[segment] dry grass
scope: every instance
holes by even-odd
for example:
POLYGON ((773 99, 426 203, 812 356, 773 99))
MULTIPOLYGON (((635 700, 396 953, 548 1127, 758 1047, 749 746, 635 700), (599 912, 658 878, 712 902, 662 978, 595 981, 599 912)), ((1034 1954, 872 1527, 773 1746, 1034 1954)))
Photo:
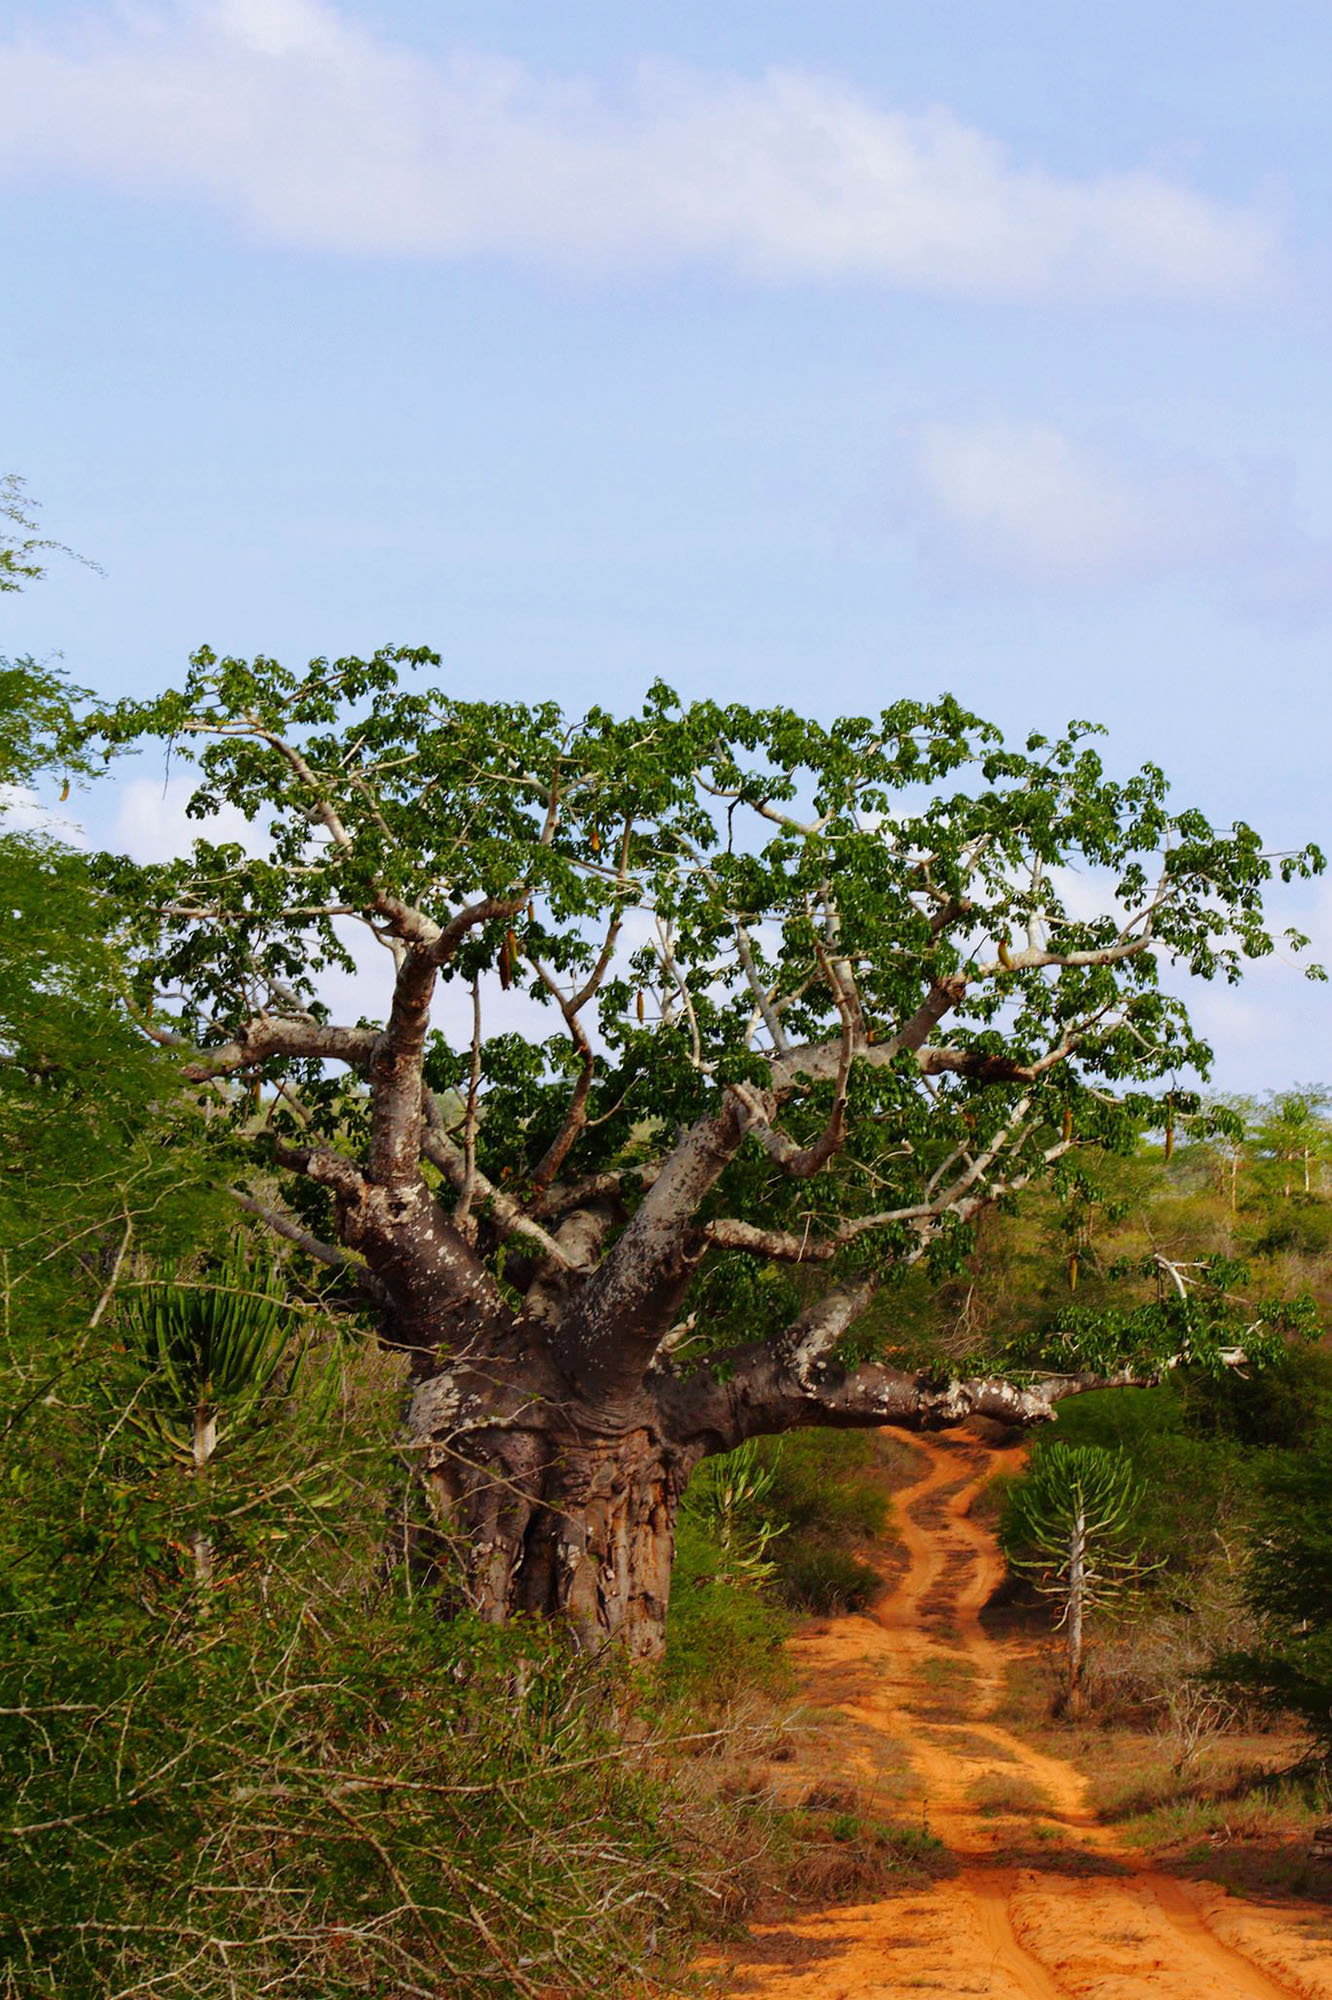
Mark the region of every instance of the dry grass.
POLYGON ((984 1814, 1025 1816, 1054 1814, 1054 1806, 1047 1793, 1031 1779, 1019 1773, 985 1773, 974 1780, 967 1790, 968 1801, 984 1814))
POLYGON ((832 1709, 784 1710, 773 1697, 753 1692, 727 1712, 720 1735, 707 1742, 681 1747, 672 1785, 676 1831, 710 1859, 717 1914, 723 1933, 739 1922, 792 1909, 883 1897, 917 1884, 953 1865, 912 1809, 920 1787, 906 1747, 832 1709))
POLYGON ((975 1709, 976 1667, 969 1661, 932 1654, 917 1664, 914 1675, 919 1692, 913 1694, 909 1703, 912 1713, 929 1722, 967 1721, 975 1709))
POLYGON ((848 1813, 806 1817, 796 1824, 797 1848, 781 1885, 788 1897, 820 1906, 839 1901, 867 1901, 906 1891, 926 1881, 952 1872, 955 1865, 941 1842, 924 1828, 848 1813))
POLYGON ((1179 1741, 1165 1717, 1156 1728, 1085 1719, 1076 1723, 1052 1719, 1048 1703, 1055 1672, 1035 1673, 1029 1660, 1011 1671, 1001 1713, 1007 1723, 1036 1746, 1066 1758, 1087 1777, 1089 1802, 1130 1847, 1171 1870, 1220 1883, 1238 1894, 1289 1893, 1332 1904, 1332 1866, 1310 1857, 1312 1828, 1332 1816, 1327 1780, 1294 1769, 1303 1750, 1300 1740, 1282 1732, 1228 1731, 1209 1736, 1181 1762, 1179 1741))

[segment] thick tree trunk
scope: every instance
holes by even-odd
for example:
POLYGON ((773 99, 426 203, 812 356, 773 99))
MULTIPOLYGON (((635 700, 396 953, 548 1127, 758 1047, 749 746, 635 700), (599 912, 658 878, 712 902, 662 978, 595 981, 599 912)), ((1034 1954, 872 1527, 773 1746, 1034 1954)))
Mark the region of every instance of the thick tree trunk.
MULTIPOLYGON (((616 1644, 635 1660, 656 1657, 663 1649, 678 1508, 690 1475, 704 1456, 730 1451, 750 1437, 810 1426, 950 1428, 978 1414, 1021 1426, 1050 1419, 1057 1401, 1091 1388, 1156 1378, 1126 1370, 1104 1376, 1050 1376, 1025 1387, 990 1376, 961 1380, 865 1363, 845 1369, 831 1351, 873 1291, 867 1283, 831 1294, 804 1313, 780 1338, 733 1349, 724 1369, 706 1363, 684 1374, 673 1367, 660 1325, 657 1355, 649 1352, 639 1306, 618 1329, 603 1316, 591 1341, 580 1305, 579 1263, 528 1283, 524 1312, 512 1313, 499 1298, 467 1298, 467 1316, 432 1313, 427 1284, 399 1332, 387 1313, 384 1338, 412 1353, 415 1382, 403 1438, 429 1499, 434 1560, 483 1618, 498 1623, 523 1615, 563 1621, 585 1651, 616 1644)), ((667 1310, 678 1305, 679 1282, 664 1284, 667 1310)))
POLYGON ((615 1643, 632 1659, 655 1659, 663 1649, 679 1501, 700 1453, 671 1446, 650 1421, 592 1425, 589 1413, 565 1404, 557 1416, 543 1398, 506 1422, 441 1425, 443 1375, 420 1386, 408 1419, 409 1440, 418 1447, 434 1526, 451 1572, 481 1617, 500 1624, 519 1614, 564 1621, 581 1649, 594 1652, 615 1643))

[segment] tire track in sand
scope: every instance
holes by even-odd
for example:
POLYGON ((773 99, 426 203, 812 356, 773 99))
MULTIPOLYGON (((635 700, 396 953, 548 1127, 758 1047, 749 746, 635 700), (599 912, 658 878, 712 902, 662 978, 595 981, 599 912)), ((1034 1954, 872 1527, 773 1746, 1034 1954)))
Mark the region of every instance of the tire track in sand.
POLYGON ((925 1436, 913 1440, 926 1463, 920 1480, 898 1494, 898 1526, 909 1558, 906 1574, 870 1615, 844 1617, 793 1646, 810 1697, 818 1702, 822 1686, 855 1723, 907 1747, 926 1798, 929 1822, 957 1860, 958 1873, 927 1888, 859 1907, 833 1909, 760 1930, 762 1965, 732 1966, 725 1993, 769 2000, 889 2000, 930 1989, 945 1995, 986 1994, 997 2000, 1149 2000, 1332 2000, 1332 1952, 1310 1943, 1299 1927, 1300 1912, 1223 1911, 1231 1943, 1212 1929, 1222 1897, 1135 1862, 1087 1807, 1084 1780, 1065 1760, 1035 1749, 992 1719, 1008 1666, 1024 1649, 990 1638, 978 1617, 1002 1573, 1002 1560, 991 1536, 966 1511, 999 1459, 974 1443, 925 1436), (924 1678, 954 1681, 969 1670, 975 1681, 957 1721, 924 1723, 919 1713, 924 1678), (977 1804, 976 1787, 988 1786, 998 1807, 977 1804))

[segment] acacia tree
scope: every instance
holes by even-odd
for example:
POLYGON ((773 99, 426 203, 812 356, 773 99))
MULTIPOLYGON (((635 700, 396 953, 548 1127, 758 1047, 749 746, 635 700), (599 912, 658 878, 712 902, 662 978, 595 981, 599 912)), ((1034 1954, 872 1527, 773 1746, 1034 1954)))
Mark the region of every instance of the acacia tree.
MULTIPOLYGON (((1260 896, 1276 865, 1247 826, 1215 831, 1198 812, 1171 813, 1159 770, 1112 782, 1080 727, 1016 750, 949 698, 822 726, 786 710, 682 704, 660 684, 629 719, 449 697, 430 653, 392 650, 290 673, 272 661, 196 656, 184 688, 101 718, 111 744, 157 735, 200 764, 197 817, 229 804, 263 830, 261 854, 201 840, 188 862, 109 872, 136 910, 137 999, 150 1033, 185 1043, 185 1073, 222 1103, 255 1151, 245 1205, 354 1285, 413 1368, 406 1439, 483 1614, 564 1613, 587 1644, 618 1634, 640 1655, 660 1646, 679 1498, 702 1457, 796 1425, 954 1424, 975 1411, 1026 1423, 1095 1381, 1141 1380, 1206 1336, 1162 1325, 1156 1347, 1028 1357, 1024 1380, 980 1360, 969 1380, 893 1351, 892 1280, 922 1259, 955 1266, 980 1210, 1161 1118, 1151 1086, 1208 1057, 1157 976, 1162 958, 1209 978, 1269 949, 1260 896), (354 969, 356 937, 383 951, 383 1000, 374 1018, 334 1018, 326 977, 354 969), (1101 914, 1066 895, 1073 868, 1105 886, 1101 914)), ((1286 877, 1323 865, 1312 849, 1279 863, 1286 877)))
POLYGON ((1314 1181, 1332 1154, 1332 1129, 1327 1118, 1332 1096, 1326 1086, 1310 1083, 1285 1092, 1270 1094, 1265 1112, 1255 1123, 1253 1138, 1259 1152, 1272 1162, 1281 1181, 1283 1197, 1289 1197, 1297 1180, 1304 1194, 1312 1193, 1314 1181))

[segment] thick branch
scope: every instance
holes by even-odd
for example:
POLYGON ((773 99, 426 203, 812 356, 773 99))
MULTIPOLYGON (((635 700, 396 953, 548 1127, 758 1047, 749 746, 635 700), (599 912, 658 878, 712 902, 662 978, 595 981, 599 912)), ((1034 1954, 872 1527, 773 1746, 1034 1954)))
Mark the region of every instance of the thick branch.
MULTIPOLYGON (((1109 1388, 1152 1388, 1189 1357, 1184 1353, 1112 1370, 1052 1374, 1024 1383, 997 1374, 948 1379, 868 1361, 848 1370, 829 1357, 836 1340, 863 1307, 855 1303, 858 1294, 842 1293, 806 1315, 776 1341, 757 1343, 728 1355, 725 1379, 708 1366, 683 1381, 663 1367, 650 1378, 666 1434, 678 1444, 711 1453, 730 1450, 752 1436, 778 1434, 799 1427, 940 1429, 954 1427, 977 1415, 1019 1428, 1052 1421, 1060 1401, 1109 1388)), ((1227 1366, 1241 1366, 1245 1358, 1241 1349, 1230 1349, 1220 1357, 1227 1366)))
POLYGON ((436 966, 442 966, 450 961, 460 945, 473 929, 493 920, 513 917, 522 909, 528 898, 529 890, 525 886, 505 897, 487 897, 462 909, 444 926, 438 930, 429 951, 436 966))
POLYGON ((184 1074, 190 1081, 201 1081, 253 1067, 273 1057, 339 1061, 362 1073, 367 1069, 379 1039, 377 1029, 337 1027, 306 1018, 260 1016, 246 1023, 229 1043, 204 1051, 184 1067, 184 1074))
POLYGON ((393 1302, 395 1325, 404 1329, 404 1344, 428 1351, 445 1345, 452 1351, 478 1349, 509 1328, 513 1315, 482 1259, 443 1214, 428 1185, 418 1176, 387 1188, 366 1178, 351 1160, 327 1147, 299 1148, 276 1142, 271 1149, 275 1163, 328 1187, 334 1196, 338 1235, 351 1250, 362 1254, 393 1302))
POLYGON ((384 1033, 378 1038, 368 1071, 371 1095, 370 1177, 386 1187, 415 1175, 420 1160, 422 1067, 429 1028, 431 1004, 438 966, 432 947, 413 945, 404 952, 397 976, 389 1019, 384 1033))
POLYGON ((838 1250, 868 1231, 904 1220, 913 1220, 924 1211, 915 1208, 881 1212, 845 1221, 830 1233, 815 1233, 811 1227, 801 1232, 761 1228, 738 1218, 718 1218, 705 1225, 704 1233, 708 1242, 717 1248, 738 1251, 772 1261, 798 1263, 820 1263, 829 1261, 838 1250))
POLYGON ((637 1388, 663 1335, 674 1320, 696 1259, 694 1218, 701 1203, 744 1141, 748 1116, 738 1098, 729 1092, 719 1113, 699 1120, 685 1135, 661 1167, 636 1214, 587 1287, 580 1304, 560 1331, 557 1358, 586 1394, 628 1394, 637 1388))
POLYGON ((276 1164, 329 1188, 336 1198, 343 1203, 360 1204, 367 1193, 367 1183, 353 1162, 344 1155, 324 1146, 294 1147, 279 1141, 272 1144, 272 1156, 276 1164))
POLYGON ((463 908, 441 929, 428 920, 400 959, 389 1021, 376 1043, 369 1071, 372 1099, 372 1124, 369 1163, 370 1178, 385 1187, 407 1181, 417 1172, 422 1150, 422 1071, 437 969, 448 963, 470 931, 492 920, 513 915, 526 899, 527 890, 507 898, 487 897, 463 908))
POLYGON ((651 1187, 661 1170, 660 1161, 651 1161, 620 1169, 587 1175, 567 1184, 556 1184, 548 1188, 533 1204, 532 1213, 544 1220, 556 1218, 590 1203, 620 1197, 627 1188, 634 1187, 644 1191, 651 1187))

